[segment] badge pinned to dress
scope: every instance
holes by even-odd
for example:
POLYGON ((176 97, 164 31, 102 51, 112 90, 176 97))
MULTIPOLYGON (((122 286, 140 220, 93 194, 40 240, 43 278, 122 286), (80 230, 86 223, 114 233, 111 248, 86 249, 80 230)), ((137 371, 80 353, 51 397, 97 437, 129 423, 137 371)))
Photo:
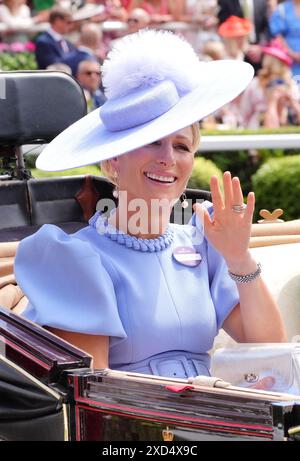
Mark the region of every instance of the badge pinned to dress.
POLYGON ((176 247, 173 253, 173 258, 180 264, 185 265, 183 266, 195 267, 197 266, 201 263, 202 259, 201 255, 196 250, 194 247, 181 246, 181 247, 176 247))

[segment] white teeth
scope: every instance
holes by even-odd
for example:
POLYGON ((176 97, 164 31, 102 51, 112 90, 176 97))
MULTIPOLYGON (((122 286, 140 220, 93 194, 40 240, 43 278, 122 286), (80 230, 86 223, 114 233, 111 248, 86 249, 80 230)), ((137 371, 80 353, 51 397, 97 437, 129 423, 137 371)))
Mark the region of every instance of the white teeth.
POLYGON ((146 173, 146 176, 151 179, 157 180, 158 181, 171 183, 175 181, 175 177, 167 177, 159 176, 154 174, 148 173, 146 173))

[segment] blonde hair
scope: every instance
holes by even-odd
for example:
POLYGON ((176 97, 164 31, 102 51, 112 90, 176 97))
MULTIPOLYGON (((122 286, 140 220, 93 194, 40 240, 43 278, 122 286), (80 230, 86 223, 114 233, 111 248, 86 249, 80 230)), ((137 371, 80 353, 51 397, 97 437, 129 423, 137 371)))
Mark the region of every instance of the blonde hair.
POLYGON ((267 54, 265 54, 263 58, 262 64, 262 68, 258 72, 258 78, 262 86, 266 86, 270 81, 279 77, 285 80, 287 84, 291 84, 292 80, 292 75, 289 66, 277 58, 267 54))
MULTIPOLYGON (((116 179, 116 174, 115 170, 112 165, 111 160, 110 158, 109 160, 105 160, 100 163, 101 172, 109 179, 111 183, 117 186, 116 179)), ((200 142, 201 135, 200 134, 200 129, 199 122, 196 122, 191 125, 190 125, 192 132, 193 139, 192 148, 192 152, 195 153, 198 149, 200 142)))

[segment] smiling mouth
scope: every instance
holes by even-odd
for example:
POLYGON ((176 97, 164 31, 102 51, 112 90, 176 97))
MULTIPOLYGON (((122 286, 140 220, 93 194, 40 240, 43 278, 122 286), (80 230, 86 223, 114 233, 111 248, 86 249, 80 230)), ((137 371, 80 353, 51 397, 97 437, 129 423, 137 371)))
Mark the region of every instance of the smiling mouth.
POLYGON ((146 172, 146 173, 143 174, 149 179, 155 182, 163 184, 170 184, 174 183, 177 179, 176 177, 172 176, 162 176, 146 172))

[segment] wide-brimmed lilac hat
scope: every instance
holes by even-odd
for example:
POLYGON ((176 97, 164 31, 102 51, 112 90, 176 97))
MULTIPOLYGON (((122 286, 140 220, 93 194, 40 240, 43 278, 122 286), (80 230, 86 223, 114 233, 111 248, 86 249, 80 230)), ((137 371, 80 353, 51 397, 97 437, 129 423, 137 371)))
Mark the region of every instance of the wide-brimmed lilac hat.
POLYGON ((104 105, 90 113, 69 127, 56 137, 43 151, 37 159, 37 167, 47 171, 57 171, 97 163, 123 154, 167 136, 204 118, 235 98, 247 87, 253 76, 253 68, 247 63, 229 60, 209 62, 201 62, 188 42, 173 33, 165 31, 144 30, 119 40, 103 64, 103 82, 107 99, 104 105))

